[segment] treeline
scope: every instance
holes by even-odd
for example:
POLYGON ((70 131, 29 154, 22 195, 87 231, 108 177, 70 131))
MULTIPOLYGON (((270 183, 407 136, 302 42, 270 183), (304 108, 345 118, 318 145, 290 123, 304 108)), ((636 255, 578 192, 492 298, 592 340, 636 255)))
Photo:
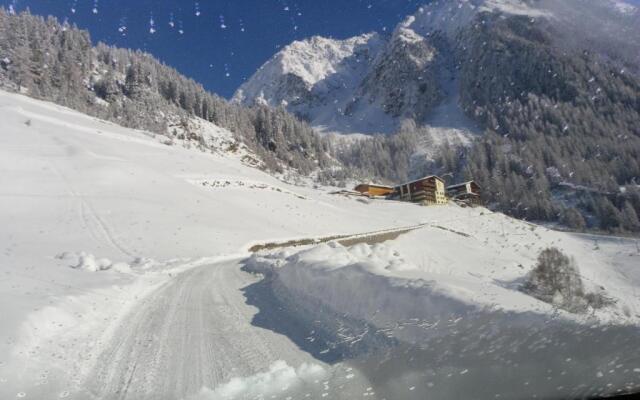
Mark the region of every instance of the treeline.
POLYGON ((395 134, 389 135, 375 135, 358 139, 336 140, 332 141, 330 153, 343 165, 341 171, 347 171, 346 176, 363 180, 379 180, 389 183, 397 183, 432 174, 446 175, 447 180, 451 182, 461 176, 458 172, 464 165, 464 157, 467 147, 460 142, 457 138, 451 137, 446 140, 435 140, 431 128, 423 126, 417 126, 413 120, 409 119, 403 121, 395 134))
POLYGON ((396 182, 406 180, 411 175, 411 158, 418 144, 418 137, 415 132, 407 131, 401 131, 393 135, 376 135, 371 137, 357 139, 353 142, 342 143, 338 142, 332 144, 332 152, 343 165, 342 171, 346 173, 344 177, 358 177, 362 179, 380 179, 386 182, 396 182))
MULTIPOLYGON (((161 134, 171 134, 168 124, 168 115, 184 119, 195 116, 214 123, 231 131, 261 158, 268 168, 274 171, 281 171, 283 166, 295 169, 303 175, 329 165, 330 159, 326 154, 329 145, 317 136, 310 127, 281 109, 270 109, 263 107, 246 108, 229 102, 207 91, 199 84, 158 61, 147 53, 117 48, 100 43, 93 48, 89 33, 76 27, 61 23, 52 17, 44 18, 24 12, 17 15, 10 14, 7 10, 0 8, 0 80, 4 87, 23 91, 34 97, 54 102, 100 118, 110 120, 127 127, 142 129, 161 134)), ((197 133, 193 132, 186 135, 198 140, 197 133)))

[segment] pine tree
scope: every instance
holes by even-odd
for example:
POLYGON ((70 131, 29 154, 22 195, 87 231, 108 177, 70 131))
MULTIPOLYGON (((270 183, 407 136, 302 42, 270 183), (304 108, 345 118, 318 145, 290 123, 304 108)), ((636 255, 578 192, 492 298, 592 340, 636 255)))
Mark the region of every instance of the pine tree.
POLYGON ((604 230, 613 231, 619 228, 623 225, 623 221, 619 211, 607 198, 601 197, 597 204, 597 213, 600 220, 600 228, 604 230))
POLYGON ((624 205, 622 212, 622 216, 623 226, 628 230, 634 232, 640 231, 640 222, 638 216, 631 203, 627 201, 624 205))
POLYGON ((572 229, 580 231, 584 230, 586 227, 586 223, 581 213, 575 208, 567 208, 562 214, 561 219, 561 223, 572 229))

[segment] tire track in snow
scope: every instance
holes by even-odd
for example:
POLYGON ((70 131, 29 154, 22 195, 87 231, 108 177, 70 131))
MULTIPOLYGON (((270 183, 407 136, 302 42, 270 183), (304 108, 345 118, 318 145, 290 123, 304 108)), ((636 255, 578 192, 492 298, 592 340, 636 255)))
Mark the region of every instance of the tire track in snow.
POLYGON ((284 336, 252 325, 252 320, 258 309, 248 305, 241 289, 261 279, 240 270, 239 259, 199 267, 183 272, 153 292, 125 317, 113 336, 103 346, 93 369, 86 377, 81 386, 87 388, 82 398, 107 399, 180 399, 200 391, 203 386, 213 388, 235 376, 248 376, 267 369, 275 361, 284 360, 290 365, 299 365, 304 362, 319 363, 284 336))

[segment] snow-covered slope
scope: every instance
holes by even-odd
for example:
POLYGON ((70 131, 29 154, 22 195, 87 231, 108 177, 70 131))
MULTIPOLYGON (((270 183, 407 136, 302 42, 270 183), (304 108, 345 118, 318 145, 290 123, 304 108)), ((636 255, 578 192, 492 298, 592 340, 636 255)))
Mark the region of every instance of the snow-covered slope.
MULTIPOLYGON (((51 384, 57 388, 70 382, 53 379, 53 359, 37 351, 55 338, 55 351, 65 351, 64 359, 56 360, 64 371, 80 352, 95 354, 102 330, 143 293, 166 280, 168 271, 188 268, 218 257, 240 252, 252 241, 359 231, 366 224, 372 228, 408 224, 410 218, 393 218, 386 211, 372 219, 369 213, 372 208, 324 194, 308 197, 308 189, 287 186, 269 175, 244 165, 240 155, 204 153, 198 150, 164 144, 166 139, 94 119, 68 109, 0 91, 0 275, 0 300, 3 321, 0 327, 0 376, 11 383, 0 386, 0 398, 15 397, 17 393, 34 388, 44 370, 52 371, 51 384), (345 225, 340 222, 353 217, 360 222, 345 225), (72 343, 82 337, 81 346, 72 343)), ((206 130, 222 142, 228 134, 210 124, 206 130)))
MULTIPOLYGON (((332 307, 342 307, 360 320, 376 321, 360 303, 343 304, 354 296, 373 305, 382 300, 395 307, 413 297, 416 304, 440 304, 439 315, 456 314, 458 309, 495 309, 538 316, 527 321, 542 330, 545 319, 602 324, 637 324, 640 307, 635 291, 640 282, 637 269, 639 253, 633 240, 589 237, 554 232, 480 209, 464 209, 453 205, 433 207, 331 194, 331 189, 291 186, 243 163, 240 155, 226 153, 212 154, 164 143, 165 139, 100 121, 65 108, 0 91, 0 366, 0 398, 181 398, 199 394, 205 399, 285 392, 292 384, 310 384, 318 398, 328 392, 331 398, 354 398, 355 394, 370 393, 381 381, 354 362, 334 358, 331 366, 322 355, 336 356, 322 348, 315 353, 302 344, 315 340, 314 328, 291 320, 264 291, 261 278, 240 271, 239 261, 248 257, 247 248, 257 243, 358 233, 423 224, 422 228, 390 240, 379 248, 372 244, 346 248, 332 243, 288 257, 264 253, 259 256, 283 267, 279 297, 293 284, 309 290, 294 303, 303 305, 323 287, 335 290, 332 307), (553 245, 576 257, 589 289, 601 286, 617 304, 595 312, 593 317, 574 317, 519 292, 514 284, 530 270, 539 249, 553 245)), ((324 325, 334 333, 355 322, 345 315, 324 325)), ((229 133, 207 125, 212 140, 223 140, 229 133)), ((386 308, 378 307, 386 322, 403 324, 386 308)), ((393 384, 401 386, 403 393, 413 391, 401 375, 393 384)), ((448 386, 446 375, 436 379, 441 388, 448 386)), ((402 310, 399 316, 408 317, 415 307, 402 310)), ((425 364, 409 372, 415 377, 425 364)))

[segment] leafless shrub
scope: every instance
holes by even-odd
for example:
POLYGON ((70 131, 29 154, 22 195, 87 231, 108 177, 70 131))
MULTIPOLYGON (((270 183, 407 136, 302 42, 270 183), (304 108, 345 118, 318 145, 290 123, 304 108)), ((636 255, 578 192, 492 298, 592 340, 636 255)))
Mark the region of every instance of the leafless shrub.
POLYGON ((538 257, 537 265, 528 275, 521 289, 524 292, 540 300, 572 313, 585 313, 589 308, 597 309, 612 305, 613 301, 600 293, 585 293, 584 287, 580 273, 574 259, 566 255, 556 248, 551 247, 542 251, 538 257))

